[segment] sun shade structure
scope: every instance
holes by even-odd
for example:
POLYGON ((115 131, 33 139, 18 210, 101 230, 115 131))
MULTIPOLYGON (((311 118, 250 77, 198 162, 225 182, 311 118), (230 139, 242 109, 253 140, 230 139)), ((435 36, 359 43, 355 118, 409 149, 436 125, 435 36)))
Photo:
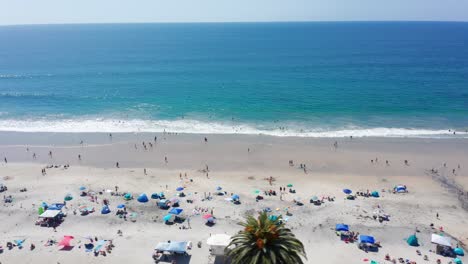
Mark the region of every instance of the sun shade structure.
POLYGON ((72 236, 64 236, 64 237, 58 244, 58 246, 66 247, 70 247, 71 246, 70 243, 72 239, 73 241, 74 237, 72 236))
POLYGON ((374 237, 365 235, 360 235, 359 239, 360 243, 365 243, 374 244, 375 242, 375 241, 374 237))
POLYGON ((178 215, 182 213, 183 209, 179 208, 173 208, 169 211, 169 215, 170 214, 178 215))
POLYGON ((343 189, 343 192, 346 194, 351 194, 352 192, 352 190, 348 189, 343 189))
POLYGON ((160 242, 155 248, 155 250, 173 253, 185 253, 187 248, 188 242, 177 242, 173 241, 175 242, 160 242))
POLYGON ((210 246, 211 250, 211 254, 216 255, 224 255, 225 249, 229 244, 231 240, 231 236, 224 234, 215 234, 213 235, 207 239, 207 244, 210 246))
POLYGON ((60 210, 47 210, 38 217, 43 218, 54 218, 58 216, 61 212, 60 210))
POLYGON ((349 231, 349 226, 345 224, 336 224, 336 226, 335 230, 338 231, 349 231))
POLYGON ((431 238, 431 242, 435 244, 442 245, 444 246, 451 247, 451 239, 448 237, 441 236, 436 234, 432 234, 431 238))

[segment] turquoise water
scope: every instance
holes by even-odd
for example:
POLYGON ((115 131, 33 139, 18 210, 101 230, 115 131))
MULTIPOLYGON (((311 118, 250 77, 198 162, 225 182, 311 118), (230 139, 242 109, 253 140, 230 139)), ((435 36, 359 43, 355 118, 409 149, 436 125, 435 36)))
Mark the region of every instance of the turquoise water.
POLYGON ((212 133, 262 133, 276 135, 321 136, 438 136, 449 133, 447 129, 468 130, 468 23, 387 23, 367 22, 363 23, 270 23, 69 25, 17 26, 0 27, 0 130, 17 131, 114 131, 168 131, 212 133))

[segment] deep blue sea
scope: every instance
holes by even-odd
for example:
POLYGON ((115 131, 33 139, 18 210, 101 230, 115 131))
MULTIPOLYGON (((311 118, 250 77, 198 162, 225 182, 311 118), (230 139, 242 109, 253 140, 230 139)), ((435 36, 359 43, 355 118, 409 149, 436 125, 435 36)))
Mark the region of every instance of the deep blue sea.
POLYGON ((406 22, 315 22, 311 23, 237 23, 61 25, 0 26, 0 131, 128 132, 132 131, 204 133, 227 133, 266 134, 282 136, 423 136, 430 137, 449 136, 449 129, 459 131, 457 136, 464 137, 468 128, 468 23, 406 22))

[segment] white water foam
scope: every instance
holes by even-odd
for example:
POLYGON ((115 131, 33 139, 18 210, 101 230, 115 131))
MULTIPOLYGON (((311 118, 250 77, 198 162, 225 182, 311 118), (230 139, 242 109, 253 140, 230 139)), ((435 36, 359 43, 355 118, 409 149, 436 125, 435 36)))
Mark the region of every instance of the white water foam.
POLYGON ((205 122, 194 120, 132 120, 96 119, 64 119, 62 120, 0 120, 0 131, 19 132, 51 132, 58 133, 62 132, 75 133, 98 132, 112 133, 161 132, 191 133, 200 134, 235 134, 258 135, 260 134, 273 136, 292 137, 314 137, 318 138, 351 137, 411 137, 434 138, 447 138, 451 137, 464 138, 468 138, 468 133, 464 132, 458 132, 455 136, 452 131, 446 130, 412 129, 408 128, 387 128, 383 127, 367 128, 319 129, 321 128, 311 129, 269 129, 262 126, 257 127, 249 124, 234 124, 215 122, 205 122))

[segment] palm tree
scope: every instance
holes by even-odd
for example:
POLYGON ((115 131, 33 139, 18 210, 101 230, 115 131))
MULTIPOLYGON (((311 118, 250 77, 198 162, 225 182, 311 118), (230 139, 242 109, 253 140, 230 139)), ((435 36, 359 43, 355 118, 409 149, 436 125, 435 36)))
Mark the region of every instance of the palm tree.
POLYGON ((267 214, 264 212, 259 215, 257 219, 252 216, 248 216, 246 222, 238 223, 245 228, 240 231, 237 235, 233 236, 228 248, 234 247, 226 253, 230 259, 232 264, 304 264, 302 257, 306 258, 306 254, 303 245, 285 225, 277 219, 269 218, 267 214))

